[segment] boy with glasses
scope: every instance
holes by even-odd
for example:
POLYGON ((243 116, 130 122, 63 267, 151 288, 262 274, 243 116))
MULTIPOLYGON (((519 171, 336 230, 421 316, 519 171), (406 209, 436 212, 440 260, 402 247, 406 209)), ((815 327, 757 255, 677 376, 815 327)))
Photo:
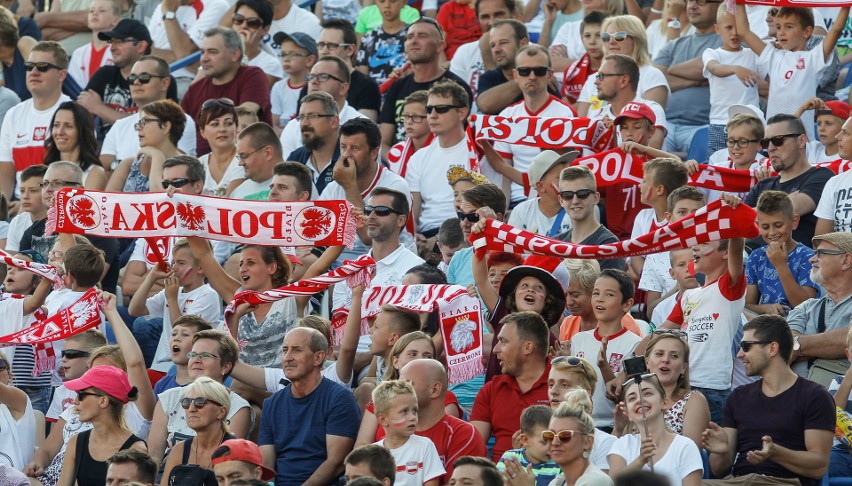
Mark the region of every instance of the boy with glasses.
POLYGON ((402 108, 402 116, 406 135, 406 139, 392 146, 388 154, 388 165, 391 170, 402 177, 406 177, 408 163, 414 153, 432 142, 435 136, 430 129, 427 120, 426 106, 428 101, 428 91, 418 91, 405 98, 402 108))
POLYGON ((307 85, 306 77, 319 57, 316 44, 313 38, 301 32, 290 34, 280 32, 275 35, 275 42, 280 45, 280 52, 281 64, 286 77, 275 83, 270 94, 272 110, 272 127, 279 136, 288 122, 298 114, 299 101, 301 92, 307 85))

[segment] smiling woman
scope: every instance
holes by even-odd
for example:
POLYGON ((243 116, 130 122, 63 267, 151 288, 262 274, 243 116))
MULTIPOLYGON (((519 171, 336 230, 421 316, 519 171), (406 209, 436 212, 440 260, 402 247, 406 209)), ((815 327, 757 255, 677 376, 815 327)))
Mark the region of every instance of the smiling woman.
POLYGON ((77 163, 83 171, 84 185, 86 189, 100 190, 105 188, 107 181, 106 175, 98 157, 99 147, 94 135, 94 128, 89 113, 75 102, 68 101, 60 104, 54 114, 50 124, 51 130, 51 136, 45 140, 45 153, 44 164, 48 165, 57 161, 69 161, 77 163))

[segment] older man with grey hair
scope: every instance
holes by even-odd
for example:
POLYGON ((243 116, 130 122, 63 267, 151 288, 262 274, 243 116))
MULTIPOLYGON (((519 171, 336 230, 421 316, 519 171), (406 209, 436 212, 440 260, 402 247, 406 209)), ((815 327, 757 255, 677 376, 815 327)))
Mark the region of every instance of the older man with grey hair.
MULTIPOLYGON (((201 112, 207 103, 216 104, 241 105, 246 106, 255 111, 261 121, 271 124, 270 86, 266 75, 259 67, 240 65, 244 54, 241 36, 229 28, 217 27, 206 31, 201 46, 201 67, 204 77, 190 86, 182 100, 181 105, 185 112, 195 119, 197 125, 201 112)), ((204 154, 210 151, 207 141, 197 135, 197 154, 204 154)))

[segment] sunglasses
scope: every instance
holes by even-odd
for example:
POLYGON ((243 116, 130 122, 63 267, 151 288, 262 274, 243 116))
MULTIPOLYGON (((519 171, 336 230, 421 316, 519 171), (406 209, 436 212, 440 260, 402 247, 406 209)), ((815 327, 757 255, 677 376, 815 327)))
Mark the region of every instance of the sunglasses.
POLYGON ((9 363, 6 359, 0 359, 0 371, 5 371, 9 369, 10 368, 9 363))
POLYGON ((848 253, 846 252, 841 250, 821 249, 813 250, 814 256, 818 257, 826 255, 844 255, 848 253))
POLYGON ((766 341, 762 340, 758 341, 745 341, 745 340, 740 342, 740 347, 742 351, 746 353, 750 351, 753 345, 757 345, 758 344, 762 345, 767 344, 769 344, 773 341, 766 341))
POLYGON ((235 26, 241 26, 245 22, 246 26, 252 29, 257 29, 262 27, 263 23, 261 19, 257 17, 245 17, 242 15, 235 13, 232 17, 232 24, 235 26))
POLYGON ((613 39, 617 42, 624 42, 629 36, 627 32, 618 32, 613 34, 605 33, 601 33, 600 35, 603 42, 606 43, 613 39))
POLYGON ((637 378, 639 379, 638 381, 645 381, 652 378, 656 378, 658 376, 653 373, 646 373, 634 377, 627 380, 623 383, 622 388, 623 393, 629 386, 637 382, 637 378))
POLYGON ((518 75, 522 77, 529 77, 532 72, 538 77, 544 77, 550 72, 550 68, 543 66, 539 66, 537 67, 519 67, 515 69, 518 75))
POLYGON ((460 221, 466 220, 469 222, 474 223, 479 222, 480 218, 475 212, 473 213, 466 213, 459 211, 457 211, 457 215, 460 221))
POLYGON ((231 107, 232 109, 235 105, 231 99, 225 98, 220 98, 218 99, 209 99, 202 104, 202 110, 206 110, 218 106, 231 107))
POLYGON ((385 217, 391 214, 403 215, 403 213, 392 208, 387 206, 374 206, 368 205, 364 207, 364 214, 368 216, 375 212, 377 216, 381 217, 385 217))
POLYGON ((448 113, 451 109, 458 108, 463 108, 463 106, 457 105, 426 105, 425 109, 426 109, 427 114, 431 114, 434 111, 440 114, 444 114, 448 113))
POLYGON ((816 111, 816 116, 830 115, 834 115, 834 113, 832 110, 828 109, 820 109, 816 111))
POLYGON ((563 363, 568 366, 578 368, 586 377, 590 382, 594 381, 587 371, 585 366, 583 366, 583 360, 577 357, 573 356, 559 356, 551 359, 551 365, 559 365, 563 363))
POLYGON ((763 149, 768 149, 770 142, 773 146, 778 147, 782 146, 787 138, 797 137, 803 134, 800 133, 792 133, 763 139, 759 141, 763 149))
POLYGON ((581 434, 581 432, 577 432, 573 430, 562 430, 557 432, 550 430, 544 430, 541 434, 542 440, 546 443, 550 443, 554 441, 554 439, 558 439, 558 441, 562 443, 566 443, 570 442, 575 434, 581 434))
POLYGON ((85 398, 87 396, 93 396, 100 397, 104 396, 104 395, 92 392, 81 391, 77 391, 77 400, 78 402, 82 402, 85 398))
POLYGON ((47 62, 30 62, 28 61, 24 63, 25 70, 28 72, 32 71, 34 68, 43 73, 48 71, 50 69, 55 69, 59 70, 63 69, 54 64, 47 62))
POLYGON ((177 178, 169 180, 166 179, 161 182, 163 189, 168 189, 169 186, 172 186, 176 188, 181 188, 186 185, 192 183, 197 182, 197 180, 185 178, 177 178))
POLYGON ((71 349, 64 349, 61 353, 61 357, 65 359, 75 359, 87 357, 90 357, 91 353, 86 351, 71 349))
POLYGON ((190 405, 194 405, 196 409, 202 409, 208 402, 219 406, 223 405, 211 399, 204 397, 200 397, 190 398, 188 397, 181 399, 180 404, 183 409, 189 409, 190 405))
POLYGON ((209 358, 217 360, 221 360, 221 358, 211 353, 205 352, 200 353, 192 352, 187 352, 187 359, 191 360, 197 357, 203 360, 209 358))
POLYGON ((581 200, 585 200, 596 191, 588 189, 582 189, 577 191, 560 191, 559 194, 562 199, 568 201, 572 200, 575 196, 581 200))
POLYGON ((688 336, 686 332, 678 329, 672 329, 658 328, 653 331, 652 334, 659 335, 673 335, 684 339, 688 336))
POLYGON ((132 74, 127 77, 127 80, 130 85, 134 85, 137 80, 141 84, 147 84, 154 78, 164 79, 166 76, 155 75, 148 73, 143 73, 138 75, 132 74))

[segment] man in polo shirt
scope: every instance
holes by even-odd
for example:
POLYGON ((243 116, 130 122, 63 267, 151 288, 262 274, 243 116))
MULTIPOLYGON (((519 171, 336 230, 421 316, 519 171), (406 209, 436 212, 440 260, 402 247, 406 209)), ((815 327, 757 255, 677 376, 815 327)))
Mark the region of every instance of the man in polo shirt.
POLYGON ((523 410, 532 405, 549 405, 547 381, 550 367, 547 358, 549 344, 549 332, 547 324, 539 314, 532 312, 518 312, 506 316, 503 320, 503 326, 498 336, 498 342, 493 351, 500 363, 502 373, 485 384, 476 397, 470 419, 472 423, 486 441, 493 435, 495 440, 491 459, 499 460, 504 452, 512 448, 512 436, 520 427, 520 416, 523 410))

